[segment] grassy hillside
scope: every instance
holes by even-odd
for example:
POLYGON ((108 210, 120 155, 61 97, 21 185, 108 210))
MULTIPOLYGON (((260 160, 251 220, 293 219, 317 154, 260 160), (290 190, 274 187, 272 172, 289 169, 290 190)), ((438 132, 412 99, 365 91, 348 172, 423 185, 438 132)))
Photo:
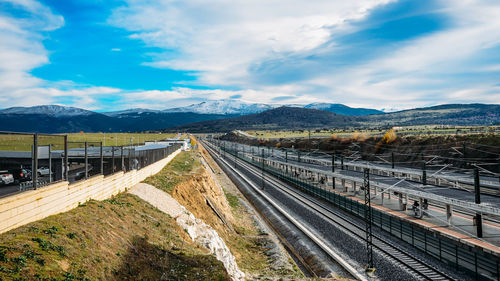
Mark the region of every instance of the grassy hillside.
POLYGON ((378 127, 397 126, 424 125, 493 125, 500 124, 500 105, 474 104, 450 104, 424 108, 420 108, 385 114, 382 114, 359 117, 358 122, 363 126, 374 126, 378 127))
POLYGON ((480 163, 481 167, 494 173, 498 173, 498 157, 500 153, 500 137, 496 133, 449 135, 402 135, 390 129, 382 136, 372 136, 362 132, 348 136, 342 136, 335 134, 328 138, 312 138, 311 140, 302 138, 286 138, 278 139, 274 138, 264 139, 243 137, 239 135, 231 133, 224 135, 222 139, 254 145, 265 145, 269 147, 284 148, 293 148, 308 151, 319 151, 330 154, 334 152, 338 155, 355 155, 361 157, 361 159, 383 163, 390 163, 393 152, 396 165, 422 168, 422 157, 428 161, 428 167, 442 167, 438 165, 449 164, 456 168, 471 168, 470 163, 480 163), (463 158, 463 147, 464 143, 466 147, 466 159, 463 158))
POLYGON ((267 234, 262 232, 256 225, 248 210, 240 201, 240 194, 228 179, 224 180, 222 173, 205 150, 201 146, 198 151, 187 151, 180 154, 159 173, 144 181, 169 193, 197 217, 214 228, 223 239, 236 259, 239 268, 246 273, 250 280, 304 280, 304 277, 290 257, 286 256, 284 260, 276 260, 273 250, 275 246, 271 245, 267 234), (217 186, 199 161, 202 157, 208 161, 213 168, 221 186, 217 186), (232 230, 227 227, 207 203, 206 198, 210 199, 220 212, 224 214, 226 220, 230 223, 232 230))
POLYGON ((109 200, 89 202, 71 211, 43 219, 0 235, 0 280, 158 280, 162 278, 166 280, 229 280, 222 264, 202 249, 195 245, 183 230, 179 228, 173 219, 135 196, 128 194, 121 194, 109 200))

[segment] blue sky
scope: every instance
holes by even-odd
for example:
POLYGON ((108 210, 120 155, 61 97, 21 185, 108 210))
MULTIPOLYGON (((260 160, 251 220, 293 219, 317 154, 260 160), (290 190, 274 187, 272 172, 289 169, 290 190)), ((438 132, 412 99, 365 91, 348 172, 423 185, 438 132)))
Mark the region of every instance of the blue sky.
POLYGON ((314 102, 342 103, 351 106, 391 110, 450 103, 500 103, 500 17, 500 1, 417 0, 413 1, 381 0, 356 0, 350 1, 318 0, 311 1, 295 0, 219 0, 213 1, 191 0, 127 0, 123 1, 85 0, 0 0, 0 103, 2 107, 59 104, 101 111, 118 110, 137 107, 159 109, 186 105, 206 100, 232 99, 247 102, 284 104, 304 104, 314 102))

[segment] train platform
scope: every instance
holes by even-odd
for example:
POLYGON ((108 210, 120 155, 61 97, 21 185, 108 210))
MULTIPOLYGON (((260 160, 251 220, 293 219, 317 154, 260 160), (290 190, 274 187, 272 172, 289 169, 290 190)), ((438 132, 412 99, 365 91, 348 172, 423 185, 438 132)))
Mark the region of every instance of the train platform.
MULTIPOLYGON (((482 229, 482 237, 478 238, 474 217, 459 210, 451 210, 451 214, 447 214, 447 210, 442 206, 436 206, 431 202, 427 209, 423 211, 423 216, 415 216, 412 206, 415 198, 410 198, 404 199, 400 203, 400 198, 392 192, 385 192, 382 197, 380 190, 376 193, 372 188, 372 206, 377 209, 398 217, 432 231, 436 231, 454 240, 473 247, 480 247, 491 253, 500 255, 500 217, 489 218, 483 214, 482 229), (407 206, 403 212, 401 203, 403 203, 407 206)), ((432 185, 423 186, 422 184, 401 178, 372 175, 370 179, 392 186, 397 186, 455 199, 467 202, 474 203, 474 193, 466 190, 432 185)), ((335 191, 342 195, 364 201, 364 195, 359 185, 355 189, 352 182, 346 180, 343 184, 341 180, 337 178, 335 191)), ((500 208, 500 197, 482 193, 481 200, 484 204, 493 207, 500 208)), ((288 163, 292 163, 296 165, 328 171, 330 167, 321 166, 289 160, 288 163)), ((346 176, 353 176, 362 177, 362 173, 358 171, 336 169, 336 173, 346 176)), ((331 190, 332 183, 330 179, 327 180, 330 182, 323 185, 331 190)))
MULTIPOLYGON (((455 211, 449 222, 445 209, 431 205, 424 211, 422 217, 416 216, 412 208, 414 201, 410 199, 406 203, 403 198, 403 204, 406 204, 406 210, 402 210, 399 198, 393 194, 381 193, 376 193, 372 190, 371 202, 372 207, 416 224, 423 228, 438 232, 443 235, 455 240, 473 247, 480 247, 489 252, 500 255, 500 223, 493 221, 483 219, 483 238, 477 238, 476 228, 472 217, 455 211)), ((355 200, 364 202, 364 192, 357 187, 356 190, 352 184, 345 183, 346 187, 344 188, 341 182, 337 180, 335 192, 355 200)))

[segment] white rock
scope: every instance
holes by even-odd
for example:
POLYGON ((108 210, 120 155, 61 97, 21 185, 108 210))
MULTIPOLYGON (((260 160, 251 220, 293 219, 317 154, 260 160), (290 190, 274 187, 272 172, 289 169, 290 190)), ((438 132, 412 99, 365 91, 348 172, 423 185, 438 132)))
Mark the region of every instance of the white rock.
POLYGON ((167 193, 160 190, 148 184, 140 183, 129 190, 129 193, 133 194, 146 201, 160 210, 172 216, 181 227, 186 230, 191 239, 207 248, 218 260, 222 262, 232 280, 238 281, 245 280, 245 274, 239 269, 234 257, 225 243, 215 230, 196 217, 167 193))

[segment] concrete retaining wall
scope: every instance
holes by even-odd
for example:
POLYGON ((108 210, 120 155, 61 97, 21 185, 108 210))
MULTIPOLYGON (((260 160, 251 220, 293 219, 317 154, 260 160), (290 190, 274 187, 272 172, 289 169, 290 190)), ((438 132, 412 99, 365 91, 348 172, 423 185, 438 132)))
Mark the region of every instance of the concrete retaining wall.
POLYGON ((91 199, 98 200, 104 200, 129 188, 162 170, 181 150, 180 148, 166 158, 139 170, 134 170, 127 172, 118 172, 105 177, 100 175, 81 181, 69 185, 67 181, 60 182, 34 190, 27 191, 0 199, 0 234, 7 231, 37 220, 56 214, 70 210, 91 199))

